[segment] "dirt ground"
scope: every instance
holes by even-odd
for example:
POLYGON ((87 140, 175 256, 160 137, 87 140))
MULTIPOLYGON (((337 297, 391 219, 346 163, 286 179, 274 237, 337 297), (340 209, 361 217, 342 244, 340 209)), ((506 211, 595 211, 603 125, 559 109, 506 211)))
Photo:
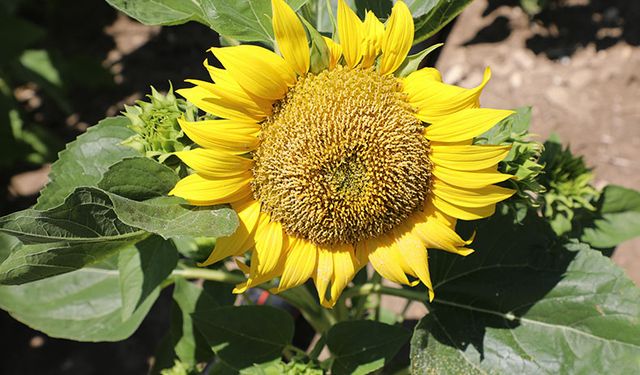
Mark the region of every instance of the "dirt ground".
MULTIPOLYGON (((511 0, 475 0, 459 17, 447 39, 436 65, 442 72, 446 82, 471 88, 480 82, 484 68, 490 66, 494 75, 482 96, 483 107, 512 108, 528 105, 534 106, 532 132, 538 134, 541 141, 555 132, 594 168, 597 187, 616 184, 640 190, 640 104, 640 0, 563 0, 532 20, 511 0)), ((205 27, 195 24, 166 28, 143 26, 101 4, 96 12, 108 15, 92 27, 101 27, 101 41, 90 46, 113 75, 114 89, 89 95, 79 94, 75 103, 77 112, 61 120, 67 142, 104 116, 118 114, 125 104, 131 104, 147 92, 150 84, 165 91, 170 79, 179 88, 184 78, 205 78, 201 64, 206 49, 216 42, 217 35, 205 27)), ((82 359, 61 355, 59 363, 37 364, 38 350, 46 350, 51 340, 67 346, 70 353, 76 350, 73 343, 45 338, 23 326, 18 327, 0 311, 0 330, 25 339, 17 345, 22 353, 29 353, 35 367, 10 367, 7 373, 35 373, 48 366, 48 373, 102 373, 87 370, 82 359)), ((37 193, 47 180, 48 166, 34 170, 19 170, 9 179, 8 198, 12 210, 24 208, 33 203, 37 193)), ((620 245, 613 258, 640 286, 640 239, 620 245)), ((137 344, 141 335, 137 334, 121 346, 141 348, 140 359, 152 353, 152 348, 137 344)), ((146 322, 141 331, 147 342, 155 342, 161 334, 146 322)), ((120 356, 110 344, 94 344, 97 357, 105 349, 114 351, 114 362, 126 357, 126 349, 120 356)), ((147 364, 139 362, 128 364, 123 362, 118 369, 121 373, 135 373, 147 364)), ((424 310, 416 305, 415 315, 424 315, 424 310)))

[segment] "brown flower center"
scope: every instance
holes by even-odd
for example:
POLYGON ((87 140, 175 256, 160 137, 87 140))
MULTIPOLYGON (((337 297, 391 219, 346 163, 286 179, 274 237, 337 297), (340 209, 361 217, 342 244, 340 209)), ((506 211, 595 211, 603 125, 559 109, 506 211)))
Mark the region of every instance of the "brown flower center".
POLYGON ((351 244, 383 234, 395 227, 421 206, 430 191, 431 165, 429 158, 429 144, 422 134, 424 127, 407 103, 398 79, 392 76, 382 76, 372 69, 351 69, 339 66, 332 70, 301 78, 289 91, 284 99, 276 103, 273 114, 262 124, 261 143, 254 155, 255 161, 253 187, 255 197, 262 202, 262 209, 272 215, 272 219, 281 223, 288 234, 310 240, 318 244, 351 244))

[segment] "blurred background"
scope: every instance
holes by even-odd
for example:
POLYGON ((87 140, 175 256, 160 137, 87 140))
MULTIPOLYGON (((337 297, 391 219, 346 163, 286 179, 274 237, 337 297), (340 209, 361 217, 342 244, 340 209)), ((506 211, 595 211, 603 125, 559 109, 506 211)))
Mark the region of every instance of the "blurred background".
MULTIPOLYGON (((471 87, 480 83, 485 65, 492 68, 493 78, 482 95, 482 106, 509 108, 533 105, 532 131, 543 141, 554 132, 595 170, 596 187, 614 183, 640 191, 640 0, 475 0, 457 19, 436 37, 446 43, 434 63, 448 83, 471 87)), ((148 93, 150 84, 162 91, 168 90, 170 80, 176 88, 182 87, 184 78, 207 78, 202 65, 206 49, 219 42, 217 34, 206 27, 195 23, 171 27, 144 26, 114 10, 103 0, 1 0, 0 13, 0 215, 27 208, 34 203, 38 192, 47 181, 49 166, 63 146, 104 117, 118 115, 125 104, 131 104, 148 93)), ((85 344, 49 338, 15 321, 0 310, 0 354, 0 374, 144 374, 158 342, 167 328, 169 312, 169 297, 159 300, 135 336, 121 343, 85 344)), ((640 240, 622 244, 612 258, 640 285, 640 240)))

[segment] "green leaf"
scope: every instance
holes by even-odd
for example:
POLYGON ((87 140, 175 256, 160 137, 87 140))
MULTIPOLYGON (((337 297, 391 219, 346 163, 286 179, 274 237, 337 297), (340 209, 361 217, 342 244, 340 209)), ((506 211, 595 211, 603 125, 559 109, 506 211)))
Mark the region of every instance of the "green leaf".
POLYGON ((197 328, 209 342, 218 357, 226 363, 238 371, 251 366, 272 361, 281 357, 284 347, 290 344, 293 337, 294 325, 292 317, 286 311, 267 306, 246 306, 213 308, 197 306, 196 311, 192 316, 197 328))
POLYGON ((154 293, 172 272, 178 263, 178 254, 172 242, 153 236, 137 244, 134 251, 121 252, 118 261, 122 299, 122 321, 130 318, 138 308, 144 304, 148 298, 152 298, 154 293))
POLYGON ((332 366, 332 373, 337 375, 344 374, 369 374, 381 368, 390 361, 408 340, 411 335, 406 329, 374 321, 362 320, 342 322, 335 325, 328 331, 327 344, 335 359, 332 366))
POLYGON ((433 45, 418 53, 413 55, 408 56, 402 64, 394 74, 399 77, 405 77, 414 72, 418 69, 420 64, 424 59, 429 54, 436 49, 442 46, 444 43, 439 43, 433 45))
POLYGON ((166 195, 175 185, 179 179, 177 175, 172 169, 149 158, 143 157, 137 157, 135 158, 125 159, 111 166, 104 174, 101 180, 98 184, 99 188, 129 199, 136 200, 144 200, 166 195))
POLYGON ((80 187, 61 206, 45 211, 30 209, 8 215, 0 219, 0 231, 16 236, 24 242, 49 242, 90 243, 110 241, 138 240, 146 231, 156 234, 166 239, 176 236, 208 236, 212 237, 227 236, 233 233, 238 224, 237 217, 232 209, 221 207, 196 207, 185 205, 180 198, 162 197, 143 202, 138 202, 109 193, 97 188, 80 187))
POLYGON ((210 360, 213 356, 213 351, 204 337, 195 329, 191 315, 198 309, 214 309, 226 305, 232 305, 236 297, 231 293, 233 285, 210 282, 205 282, 202 287, 181 278, 176 278, 173 298, 176 305, 172 312, 172 322, 170 336, 176 357, 185 363, 194 365, 201 362, 210 360))
POLYGON ((108 118, 89 128, 87 132, 68 144, 66 149, 59 153, 59 158, 53 165, 49 175, 50 181, 42 191, 35 208, 42 210, 59 206, 69 194, 76 188, 80 186, 96 186, 110 166, 126 158, 141 155, 132 148, 121 145, 121 142, 135 134, 132 130, 128 129, 129 120, 122 116, 108 118))
POLYGON ((12 236, 2 233, 0 233, 0 264, 6 260, 12 252, 23 244, 16 238, 12 236))
POLYGON ((391 14, 393 3, 391 0, 355 0, 355 4, 358 16, 363 20, 367 11, 372 11, 378 18, 385 19, 391 14))
POLYGON ((532 107, 520 107, 515 109, 515 113, 509 116, 478 137, 474 141, 475 144, 481 144, 498 145, 503 144, 511 140, 521 138, 527 135, 531 121, 532 111, 532 107))
MULTIPOLYGON (((94 243, 69 243, 65 242, 34 244, 23 245, 15 248, 8 257, 0 266, 0 284, 9 285, 18 285, 70 272, 96 262, 133 243, 132 239, 94 243)), ((136 239, 142 239, 147 234, 142 234, 136 239)))
POLYGON ((29 209, 17 212, 0 218, 0 231, 17 237, 25 243, 54 243, 58 242, 77 243, 98 243, 107 241, 132 242, 141 239, 146 233, 140 229, 127 224, 120 220, 114 210, 111 196, 106 192, 93 188, 79 188, 65 200, 64 204, 52 209, 44 211, 29 209))
POLYGON ((407 0, 406 2, 410 9, 414 18, 415 29, 414 44, 421 42, 432 36, 457 16, 465 7, 471 3, 471 0, 407 0))
POLYGON ((613 247, 627 240, 640 236, 640 192, 622 187, 613 185, 609 185, 603 190, 598 209, 598 213, 601 217, 596 218, 590 227, 584 229, 581 240, 597 248, 604 248, 613 247))
POLYGON ((216 237, 232 235, 239 222, 233 209, 217 207, 200 208, 184 205, 181 199, 164 197, 144 202, 137 202, 94 188, 86 187, 76 189, 61 206, 45 211, 29 209, 0 218, 0 231, 17 237, 27 244, 15 250, 0 266, 0 283, 14 284, 32 281, 71 271, 100 260, 127 245, 137 242, 153 233, 167 239, 178 236, 209 236, 216 237))
MULTIPOLYGON (((192 21, 203 23, 222 35, 243 41, 252 41, 263 42, 269 45, 274 45, 273 31, 271 23, 271 0, 194 0, 190 1, 172 0, 138 0, 134 1, 122 0, 106 0, 109 4, 141 22, 146 24, 157 25, 174 25, 192 21)), ((296 11, 309 0, 289 0, 289 5, 296 11)))
POLYGON ((166 239, 184 236, 201 237, 220 237, 232 235, 238 226, 238 219, 234 209, 220 206, 208 207, 196 207, 187 205, 182 199, 174 197, 161 197, 142 202, 138 202, 114 195, 110 195, 114 209, 119 219, 128 224, 152 233, 157 234, 166 239))
POLYGON ((473 253, 465 258, 437 251, 430 252, 430 263, 436 296, 429 309, 430 313, 417 325, 412 341, 412 373, 458 374, 463 373, 597 373, 618 374, 633 373, 640 365, 640 290, 607 258, 583 244, 561 243, 546 223, 538 218, 528 218, 522 226, 514 226, 509 216, 497 216, 479 225, 473 253))
POLYGON ((195 21, 207 24, 204 18, 204 10, 202 5, 205 1, 199 0, 193 1, 171 0, 138 0, 134 1, 122 0, 106 0, 110 5, 143 23, 151 25, 176 25, 185 23, 189 21, 195 21))
MULTIPOLYGON (((159 294, 159 288, 155 290, 133 314, 129 319, 122 321, 122 299, 117 262, 117 256, 113 256, 100 263, 66 274, 18 286, 0 286, 0 307, 8 312, 11 316, 34 329, 41 331, 49 336, 79 341, 120 341, 130 336, 139 326, 159 294)), ((136 251, 132 246, 124 251, 136 251)))

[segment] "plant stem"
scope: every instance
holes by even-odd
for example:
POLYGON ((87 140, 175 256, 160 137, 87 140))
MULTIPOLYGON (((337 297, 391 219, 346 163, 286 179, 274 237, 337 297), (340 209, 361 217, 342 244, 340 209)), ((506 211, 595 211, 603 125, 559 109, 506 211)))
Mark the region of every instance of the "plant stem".
POLYGON ((242 275, 234 274, 220 270, 215 270, 203 268, 185 268, 172 271, 171 276, 177 276, 189 279, 202 279, 219 282, 233 284, 241 283, 245 281, 245 279, 242 275))
POLYGON ((370 283, 356 286, 345 291, 342 295, 346 298, 367 295, 372 293, 376 293, 401 297, 412 300, 424 302, 428 299, 426 293, 397 288, 387 287, 380 284, 370 283))
POLYGON ((309 356, 312 360, 317 360, 319 356, 324 348, 326 344, 326 335, 322 334, 319 338, 317 342, 315 344, 312 350, 310 351, 309 356))

